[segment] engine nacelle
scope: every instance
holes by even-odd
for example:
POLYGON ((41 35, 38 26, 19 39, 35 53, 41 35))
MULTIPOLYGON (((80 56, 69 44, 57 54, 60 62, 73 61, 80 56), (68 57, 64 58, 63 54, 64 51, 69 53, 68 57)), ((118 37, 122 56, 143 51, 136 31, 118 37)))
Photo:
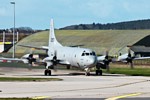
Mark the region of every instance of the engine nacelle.
POLYGON ((27 54, 25 54, 25 55, 21 57, 21 58, 24 63, 28 63, 32 65, 32 64, 36 62, 37 59, 39 59, 39 55, 27 54))
POLYGON ((97 63, 96 68, 98 69, 103 68, 101 69, 106 69, 106 65, 102 63, 97 63))

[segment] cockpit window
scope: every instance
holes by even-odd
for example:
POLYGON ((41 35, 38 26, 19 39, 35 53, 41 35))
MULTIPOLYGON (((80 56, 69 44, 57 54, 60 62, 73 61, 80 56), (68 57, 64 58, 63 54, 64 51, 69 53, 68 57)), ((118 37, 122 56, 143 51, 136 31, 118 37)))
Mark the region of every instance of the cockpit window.
POLYGON ((82 56, 85 56, 85 53, 82 53, 82 56))
POLYGON ((89 56, 89 53, 86 53, 87 56, 89 56))
POLYGON ((84 51, 81 56, 87 56, 91 55, 95 56, 96 55, 95 52, 91 52, 89 53, 84 51))

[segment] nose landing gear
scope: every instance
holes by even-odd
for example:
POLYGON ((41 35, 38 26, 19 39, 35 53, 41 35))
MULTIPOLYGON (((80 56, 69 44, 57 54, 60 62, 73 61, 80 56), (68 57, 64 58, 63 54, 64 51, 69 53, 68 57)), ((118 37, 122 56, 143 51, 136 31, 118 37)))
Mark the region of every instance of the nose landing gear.
POLYGON ((90 69, 89 68, 85 68, 85 72, 86 70, 85 75, 86 76, 90 76, 90 69))

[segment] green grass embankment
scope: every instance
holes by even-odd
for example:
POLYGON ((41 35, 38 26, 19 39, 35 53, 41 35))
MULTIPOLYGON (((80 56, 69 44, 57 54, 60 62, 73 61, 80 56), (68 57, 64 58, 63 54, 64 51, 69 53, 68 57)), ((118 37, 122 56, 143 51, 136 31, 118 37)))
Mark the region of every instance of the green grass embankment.
POLYGON ((8 81, 6 82, 11 81, 11 82, 14 81, 21 81, 34 82, 38 82, 51 81, 62 81, 62 79, 56 78, 26 78, 12 77, 0 77, 0 82, 2 82, 6 81, 4 82, 8 81))
MULTIPOLYGON (((105 54, 105 51, 109 49, 110 51, 110 55, 115 55, 116 52, 122 48, 126 47, 128 45, 132 45, 141 39, 148 35, 150 35, 150 30, 57 30, 55 31, 57 40, 62 44, 67 46, 74 45, 84 45, 83 47, 89 48, 94 50, 98 54, 105 54)), ((16 53, 30 53, 31 49, 17 46, 20 45, 26 45, 41 46, 47 46, 48 44, 49 31, 44 31, 42 32, 36 33, 27 37, 23 39, 17 43, 16 48, 16 53)), ((34 53, 42 52, 41 51, 41 50, 35 50, 34 53)), ((126 49, 121 52, 123 53, 127 52, 127 50, 126 49)), ((12 48, 11 50, 8 52, 12 52, 12 48)), ((44 50, 42 53, 45 52, 44 50)))
POLYGON ((27 98, 0 98, 0 100, 52 100, 48 98, 44 99, 39 99, 27 98))
MULTIPOLYGON (((110 72, 108 73, 115 74, 122 74, 134 76, 150 76, 150 66, 144 65, 134 65, 134 67, 132 70, 129 65, 123 64, 122 65, 118 64, 114 64, 113 66, 113 63, 110 67, 110 72)), ((107 73, 105 69, 104 72, 106 72, 107 73)))

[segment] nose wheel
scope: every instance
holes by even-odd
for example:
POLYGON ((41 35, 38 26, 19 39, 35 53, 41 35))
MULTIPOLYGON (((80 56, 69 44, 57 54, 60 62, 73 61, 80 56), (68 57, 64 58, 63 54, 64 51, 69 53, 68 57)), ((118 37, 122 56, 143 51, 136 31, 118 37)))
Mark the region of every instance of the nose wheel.
POLYGON ((85 76, 90 76, 90 72, 85 72, 85 76))
POLYGON ((90 76, 90 68, 86 68, 84 69, 85 71, 85 76, 90 76))

